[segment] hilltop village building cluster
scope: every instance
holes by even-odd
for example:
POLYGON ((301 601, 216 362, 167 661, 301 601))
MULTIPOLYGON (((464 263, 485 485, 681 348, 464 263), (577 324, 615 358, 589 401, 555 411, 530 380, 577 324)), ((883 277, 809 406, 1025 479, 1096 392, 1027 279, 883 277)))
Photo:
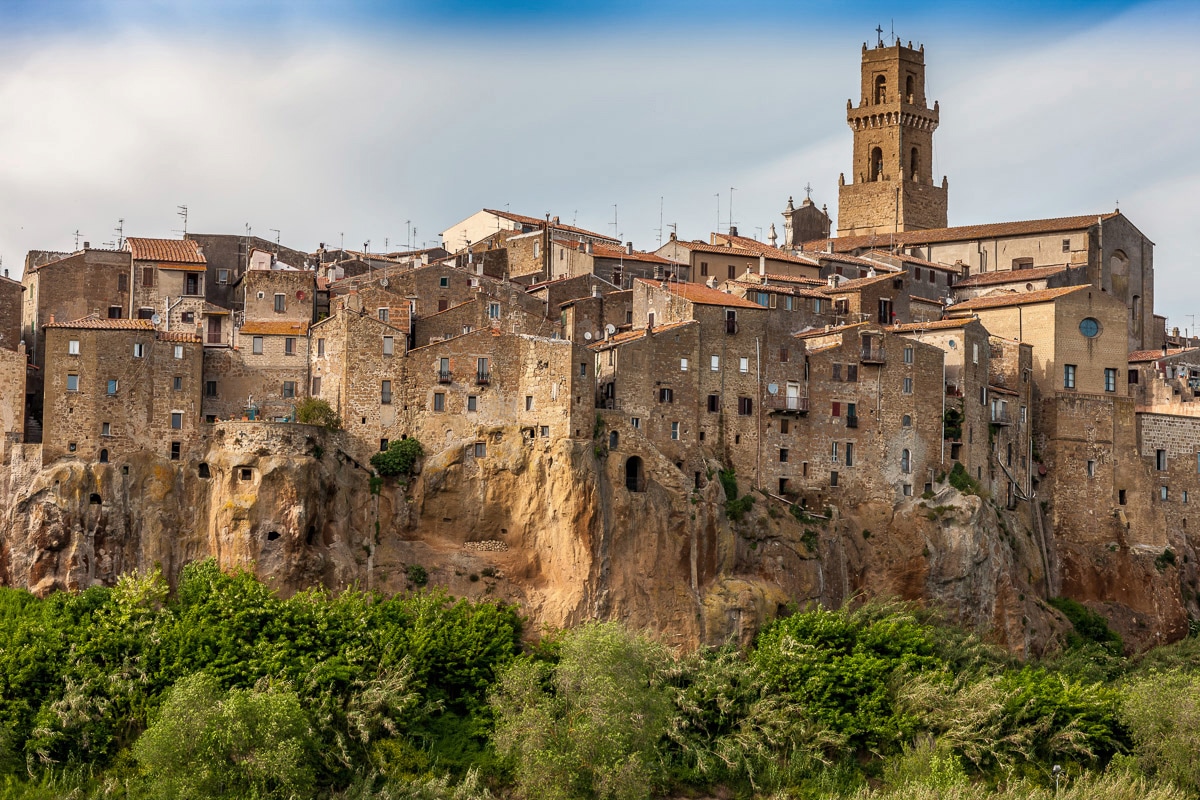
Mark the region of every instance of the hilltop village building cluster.
MULTIPOLYGON (((654 252, 547 217, 485 209, 444 230, 442 248, 378 254, 321 246, 310 254, 252 236, 191 234, 179 240, 130 237, 118 248, 28 253, 22 280, 0 279, 0 415, 6 460, 19 457, 43 466, 63 458, 117 466, 150 452, 198 479, 214 479, 203 459, 214 424, 233 418, 289 423, 306 397, 326 400, 343 422, 352 456, 362 464, 396 438, 417 437, 430 454, 458 447, 468 462, 486 460, 498 437, 520 435, 532 449, 566 438, 598 443, 611 457, 649 446, 666 455, 698 488, 715 478, 707 465, 719 461, 750 486, 813 509, 922 495, 958 465, 1001 505, 1046 505, 1054 531, 1161 552, 1171 535, 1187 530, 1191 495, 1200 499, 1200 350, 1166 335, 1164 319, 1154 314, 1153 244, 1120 212, 947 228, 948 182, 930 171, 939 107, 926 99, 923 47, 863 46, 861 98, 847 104, 854 165, 840 180, 836 237, 828 213, 808 199, 785 205, 782 243, 772 227, 767 243, 724 230, 693 241, 673 236, 654 252)), ((623 461, 628 492, 647 488, 641 457, 623 461)))

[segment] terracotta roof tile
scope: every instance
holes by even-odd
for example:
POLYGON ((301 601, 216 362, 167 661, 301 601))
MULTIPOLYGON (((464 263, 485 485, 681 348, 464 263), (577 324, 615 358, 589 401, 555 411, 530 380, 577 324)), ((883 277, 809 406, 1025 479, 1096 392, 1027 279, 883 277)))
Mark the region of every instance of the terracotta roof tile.
POLYGON ((675 243, 691 251, 732 256, 736 258, 743 258, 757 260, 761 254, 770 260, 798 264, 813 267, 819 267, 818 262, 811 258, 795 256, 781 250, 741 237, 726 237, 721 238, 736 240, 740 244, 712 244, 697 240, 690 241, 676 240, 675 243), (758 246, 741 245, 744 241, 758 246))
MULTIPOLYGON (((593 257, 676 266, 677 263, 655 253, 636 251, 629 253, 622 247, 609 246, 601 244, 593 244, 593 257)), ((582 242, 558 240, 554 243, 580 252, 584 251, 586 246, 582 242)))
MULTIPOLYGON (((485 208, 483 211, 508 220, 540 229, 546 226, 546 220, 499 210, 485 208)), ((608 241, 618 241, 613 237, 573 226, 553 222, 549 223, 553 230, 560 230, 608 241)))
POLYGON ((910 295, 910 302, 919 302, 931 304, 933 305, 944 306, 945 302, 941 300, 933 299, 915 295, 910 295))
POLYGON ((101 318, 95 315, 88 316, 69 322, 51 322, 44 325, 45 328, 63 328, 105 330, 155 330, 152 322, 147 319, 115 319, 101 318))
POLYGON ((948 313, 956 313, 960 311, 977 310, 1049 302, 1068 294, 1088 288, 1084 286, 1073 286, 1027 292, 1010 292, 988 295, 957 303, 949 307, 948 313))
POLYGON ((768 281, 803 284, 810 286, 822 286, 827 284, 824 279, 800 276, 788 276, 771 273, 767 273, 766 277, 768 281))
MULTIPOLYGON (((598 351, 609 347, 627 343, 646 337, 647 329, 643 327, 615 334, 603 340, 590 345, 590 349, 598 351)), ((656 326, 651 330, 655 334, 673 330, 698 323, 693 320, 684 321, 656 326)))
POLYGON ((892 234, 872 234, 810 241, 803 244, 805 250, 822 250, 831 245, 835 250, 843 252, 864 248, 872 248, 881 243, 890 243, 903 246, 984 239, 1007 236, 1040 234, 1085 229, 1096 223, 1098 219, 1108 220, 1118 216, 1119 212, 1112 213, 1000 223, 996 223, 910 231, 892 234))
POLYGON ((1136 351, 1130 353, 1128 357, 1128 363, 1148 362, 1170 357, 1199 350, 1200 348, 1175 348, 1169 350, 1164 354, 1161 349, 1136 351))
MULTIPOLYGON (((695 304, 761 309, 762 307, 757 304, 731 294, 719 291, 700 284, 685 282, 673 282, 665 282, 666 290, 695 304)), ((651 287, 662 287, 662 283, 638 278, 638 281, 651 287)))
POLYGON ((807 331, 803 331, 793 334, 794 338, 804 339, 843 332, 863 327, 869 324, 865 322, 856 323, 837 326, 831 326, 827 328, 816 328, 807 331))
POLYGON ((160 331, 156 334, 156 338, 161 341, 180 343, 201 343, 202 339, 198 334, 179 331, 160 331))
POLYGON ((839 283, 836 287, 828 286, 822 290, 827 294, 839 293, 849 291, 856 291, 871 285, 885 281, 897 279, 896 273, 886 273, 872 277, 853 279, 839 283))
POLYGON ((207 264, 206 260, 197 243, 192 240, 156 239, 136 237, 126 237, 126 247, 132 254, 135 260, 167 262, 178 264, 207 264))
POLYGON ((862 258, 873 261, 877 259, 887 264, 889 258, 904 263, 947 272, 958 275, 962 272, 960 267, 933 262, 900 252, 894 253, 878 250, 872 250, 863 254, 862 258))
POLYGON ((954 319, 927 322, 909 323, 887 326, 887 330, 897 333, 905 333, 963 328, 976 320, 973 316, 954 319))
POLYGON ((246 321, 239 330, 241 334, 299 336, 306 334, 309 326, 309 322, 301 321, 282 320, 278 321, 271 320, 269 321, 246 321))
POLYGON ((1004 270, 978 274, 959 280, 954 284, 954 288, 984 286, 1011 283, 1027 282, 1044 279, 1067 271, 1068 265, 1055 265, 1045 267, 1014 270, 1004 270))

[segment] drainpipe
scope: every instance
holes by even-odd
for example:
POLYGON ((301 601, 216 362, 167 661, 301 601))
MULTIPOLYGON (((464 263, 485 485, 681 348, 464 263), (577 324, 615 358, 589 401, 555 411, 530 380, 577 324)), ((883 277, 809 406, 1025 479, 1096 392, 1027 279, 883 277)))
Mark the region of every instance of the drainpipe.
POLYGON ((172 305, 168 296, 164 298, 164 303, 166 310, 165 320, 166 326, 165 330, 169 332, 170 330, 170 314, 173 309, 181 304, 184 298, 182 296, 172 305))

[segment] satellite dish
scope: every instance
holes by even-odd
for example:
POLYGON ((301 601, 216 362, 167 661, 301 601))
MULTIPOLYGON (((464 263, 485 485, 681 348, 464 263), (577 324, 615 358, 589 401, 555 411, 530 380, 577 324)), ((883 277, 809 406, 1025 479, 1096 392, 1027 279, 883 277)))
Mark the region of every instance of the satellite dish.
POLYGON ((160 314, 153 314, 151 318, 152 324, 156 326, 160 324, 162 320, 160 314))
POLYGON ((592 333, 589 331, 584 333, 584 338, 589 341, 593 338, 592 333))
POLYGON ((616 327, 610 323, 606 325, 605 330, 606 334, 612 336, 616 331, 616 327))
POLYGON ((771 383, 767 387, 769 394, 773 395, 777 394, 779 390, 779 386, 775 383, 771 383))
POLYGON ((383 288, 387 288, 389 284, 389 279, 385 276, 386 277, 381 277, 379 281, 379 285, 383 288))
POLYGON ((296 292, 297 299, 301 301, 305 299, 306 295, 304 291, 303 290, 296 292))

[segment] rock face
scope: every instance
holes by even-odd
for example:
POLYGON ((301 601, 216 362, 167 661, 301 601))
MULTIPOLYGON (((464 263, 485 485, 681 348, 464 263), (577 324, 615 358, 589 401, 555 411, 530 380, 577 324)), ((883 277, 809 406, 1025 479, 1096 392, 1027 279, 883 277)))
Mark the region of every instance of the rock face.
MULTIPOLYGON (((372 478, 370 469, 348 457, 341 434, 303 425, 222 422, 214 430, 204 462, 182 464, 145 457, 123 463, 89 464, 64 459, 37 471, 10 463, 2 485, 11 489, 0 513, 0 581, 40 593, 112 583, 123 572, 161 567, 172 581, 187 562, 213 556, 224 568, 245 567, 286 594, 314 584, 405 592, 425 580, 455 596, 490 597, 520 603, 533 628, 567 626, 594 618, 620 618, 682 648, 733 641, 748 642, 761 624, 792 604, 837 606, 856 596, 896 596, 943 607, 949 616, 1019 653, 1039 652, 1052 642, 1064 623, 1042 600, 1056 591, 1055 546, 1029 508, 1003 512, 987 500, 945 487, 931 497, 798 514, 786 502, 760 494, 739 521, 729 519, 716 462, 701 487, 653 449, 635 442, 612 453, 590 442, 529 440, 514 428, 490 431, 486 457, 476 458, 464 441, 428 455, 410 486, 372 478), (644 492, 626 489, 627 460, 641 458, 644 492)), ((1168 594, 1175 569, 1147 576, 1134 560, 1115 553, 1114 573, 1142 581, 1155 578, 1168 594)), ((1167 622, 1147 615, 1129 620, 1113 615, 1122 628, 1142 626, 1151 640, 1167 622)))

